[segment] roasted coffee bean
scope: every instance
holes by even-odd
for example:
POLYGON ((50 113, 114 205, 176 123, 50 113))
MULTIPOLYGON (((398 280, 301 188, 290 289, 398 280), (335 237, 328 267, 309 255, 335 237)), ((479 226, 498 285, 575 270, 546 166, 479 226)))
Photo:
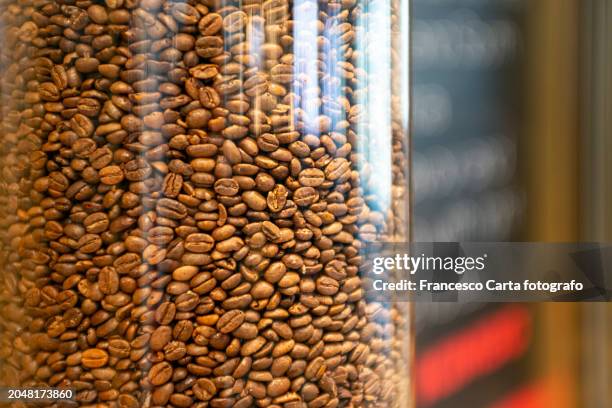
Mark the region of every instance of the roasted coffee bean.
POLYGON ((179 281, 188 281, 192 279, 198 272, 198 268, 194 266, 181 266, 173 271, 172 274, 173 279, 179 281))
POLYGON ((193 386, 193 392, 195 396, 198 400, 204 401, 208 401, 212 399, 212 397, 216 394, 217 390, 215 384, 210 380, 206 378, 199 378, 193 386))
MULTIPOLYGON (((192 77, 197 79, 204 80, 210 80, 215 78, 219 74, 218 67, 212 64, 200 64, 191 68, 190 68, 189 72, 192 77)), ((207 107, 203 102, 201 106, 207 107)), ((216 93, 216 91, 212 90, 216 93)))
POLYGON ((324 172, 318 169, 314 168, 310 168, 304 170, 300 172, 299 177, 299 181, 302 186, 307 187, 317 187, 321 185, 325 180, 325 176, 324 172))
POLYGON ((108 353, 103 350, 95 348, 91 348, 84 351, 82 354, 81 362, 84 367, 92 369, 93 368, 98 368, 102 367, 106 365, 109 359, 108 353))
POLYGON ((291 382, 288 378, 284 377, 279 377, 281 378, 276 378, 269 382, 267 386, 267 395, 274 398, 284 394, 290 390, 291 382))
POLYGON ((96 252, 97 250, 101 248, 103 243, 99 235, 92 234, 84 234, 78 241, 78 246, 80 251, 87 254, 96 252))
POLYGON ((196 40, 195 47, 196 53, 203 58, 209 58, 217 56, 223 52, 223 41, 221 37, 217 36, 204 36, 200 37, 196 40))
MULTIPOLYGON (((204 108, 211 109, 218 107, 221 103, 221 99, 219 95, 215 89, 211 87, 203 87, 199 89, 198 97, 199 95, 199 100, 201 104, 204 108)), ((201 79, 209 79, 205 77, 201 79)))
POLYGON ((107 230, 110 224, 109 220, 108 215, 102 212, 97 212, 88 216, 83 220, 83 224, 87 232, 93 234, 98 234, 103 232, 107 230))
POLYGON ((125 358, 129 356, 131 348, 129 343, 123 339, 113 339, 109 341, 109 345, 108 350, 111 356, 121 358, 125 358))
POLYGON ((327 179, 334 181, 344 178, 350 169, 350 165, 346 159, 342 158, 336 158, 331 161, 325 168, 325 175, 327 179))
POLYGON ((158 351, 163 349, 165 345, 171 341, 172 337, 172 328, 169 326, 163 326, 163 325, 156 328, 151 335, 150 342, 150 346, 153 350, 158 351))
POLYGON ((267 205, 270 210, 275 213, 281 211, 285 206, 287 202, 287 198, 288 194, 287 189, 283 185, 277 184, 272 191, 269 192, 267 196, 267 205))
POLYGON ((184 246, 186 250, 197 253, 206 253, 210 251, 214 246, 215 241, 212 236, 204 233, 195 233, 189 235, 186 237, 184 246))
POLYGON ((116 185, 122 182, 124 178, 124 174, 122 170, 119 166, 109 166, 102 168, 99 172, 100 181, 105 184, 110 185, 116 185))
POLYGON ((109 148, 103 147, 105 148, 99 148, 97 149, 89 155, 89 160, 91 165, 94 169, 99 170, 107 166, 113 161, 112 152, 109 148))
POLYGON ((176 312, 176 305, 171 302, 164 302, 159 306, 155 312, 155 319, 159 324, 166 325, 172 322, 175 316, 176 312))
POLYGON ((242 198, 245 204, 250 208, 256 211, 264 211, 267 207, 267 202, 263 195, 255 191, 247 191, 242 194, 242 198))
POLYGON ((159 386, 164 384, 168 382, 172 377, 173 369, 170 363, 164 361, 159 363, 152 366, 148 374, 148 379, 151 384, 159 386))
POLYGON ((244 322, 245 316, 244 312, 237 310, 231 310, 221 315, 216 325, 217 329, 222 333, 230 333, 236 329, 244 322))
POLYGON ((236 11, 229 14, 224 17, 223 22, 223 29, 227 32, 232 33, 240 31, 244 28, 247 20, 247 14, 242 11, 236 11))
POLYGON ((198 28, 201 34, 205 36, 210 36, 216 34, 220 31, 223 25, 223 20, 222 16, 216 13, 209 13, 201 19, 198 23, 198 28))
POLYGON ((149 242, 159 246, 163 246, 169 244, 173 239, 175 234, 173 229, 169 227, 163 226, 157 226, 150 229, 147 234, 146 238, 149 242))
POLYGON ((130 181, 141 181, 146 179, 150 175, 152 170, 151 167, 147 161, 141 158, 137 158, 126 163, 124 169, 125 174, 125 178, 130 181))
POLYGON ((214 189, 217 194, 225 196, 233 196, 239 193, 239 184, 233 179, 223 178, 216 181, 214 185, 214 189))
POLYGON ((183 218, 187 215, 187 210, 184 204, 174 200, 166 198, 161 198, 157 203, 156 209, 158 214, 163 217, 171 219, 179 220, 183 218))
POLYGON ((170 173, 164 178, 163 189, 164 195, 171 198, 175 198, 179 195, 182 188, 183 182, 183 178, 181 174, 170 173))
POLYGON ((113 267, 107 266, 100 270, 98 278, 98 283, 99 289, 103 294, 110 295, 115 294, 119 290, 120 282, 119 277, 116 271, 113 267))
POLYGON ((318 198, 316 190, 312 187, 300 187, 294 192, 293 197, 294 202, 301 207, 305 207, 310 205, 319 199, 318 198))

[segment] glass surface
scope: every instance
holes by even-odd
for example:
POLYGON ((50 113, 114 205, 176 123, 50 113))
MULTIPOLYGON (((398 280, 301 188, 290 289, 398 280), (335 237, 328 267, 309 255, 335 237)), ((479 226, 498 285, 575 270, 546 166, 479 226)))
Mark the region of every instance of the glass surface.
POLYGON ((366 240, 408 240, 408 0, 289 1, 285 0, 209 1, 118 0, 95 1, 0 1, 1 24, 0 223, 0 381, 3 385, 71 387, 77 398, 60 406, 133 407, 410 407, 410 311, 407 304, 369 302, 361 289, 359 252, 366 240))

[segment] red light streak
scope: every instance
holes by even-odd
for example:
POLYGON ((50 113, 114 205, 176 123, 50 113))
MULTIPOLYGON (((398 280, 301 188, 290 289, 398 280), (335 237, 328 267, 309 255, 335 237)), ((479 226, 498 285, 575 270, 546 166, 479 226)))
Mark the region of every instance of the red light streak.
POLYGON ((529 342, 531 321, 530 315, 526 307, 519 305, 509 305, 490 314, 431 346, 416 359, 416 380, 417 398, 419 405, 426 406, 451 395, 477 378, 493 372, 512 360, 523 354, 529 342))

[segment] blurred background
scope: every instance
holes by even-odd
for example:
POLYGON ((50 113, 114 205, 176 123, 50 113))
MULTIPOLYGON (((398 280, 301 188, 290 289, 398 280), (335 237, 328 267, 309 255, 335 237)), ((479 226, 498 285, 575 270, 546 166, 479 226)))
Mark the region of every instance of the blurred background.
MULTIPOLYGON (((413 0, 413 131, 414 241, 546 241, 551 242, 612 241, 612 1, 604 0, 413 0)), ((416 304, 416 391, 418 408, 473 407, 514 408, 612 407, 612 307, 606 303, 468 304, 416 304)))

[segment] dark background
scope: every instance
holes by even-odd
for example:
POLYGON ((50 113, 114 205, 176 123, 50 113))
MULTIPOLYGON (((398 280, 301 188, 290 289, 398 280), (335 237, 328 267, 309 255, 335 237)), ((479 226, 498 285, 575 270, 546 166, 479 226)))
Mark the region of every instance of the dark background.
MULTIPOLYGON (((412 0, 413 99, 413 168, 414 206, 413 233, 415 241, 543 241, 547 242, 612 241, 612 216, 608 208, 612 194, 612 77, 612 4, 605 0, 412 0)), ((474 304, 466 305, 417 303, 416 309, 416 383, 417 407, 447 408, 478 407, 508 408, 519 407, 610 407, 612 330, 612 309, 609 304, 474 304)))

